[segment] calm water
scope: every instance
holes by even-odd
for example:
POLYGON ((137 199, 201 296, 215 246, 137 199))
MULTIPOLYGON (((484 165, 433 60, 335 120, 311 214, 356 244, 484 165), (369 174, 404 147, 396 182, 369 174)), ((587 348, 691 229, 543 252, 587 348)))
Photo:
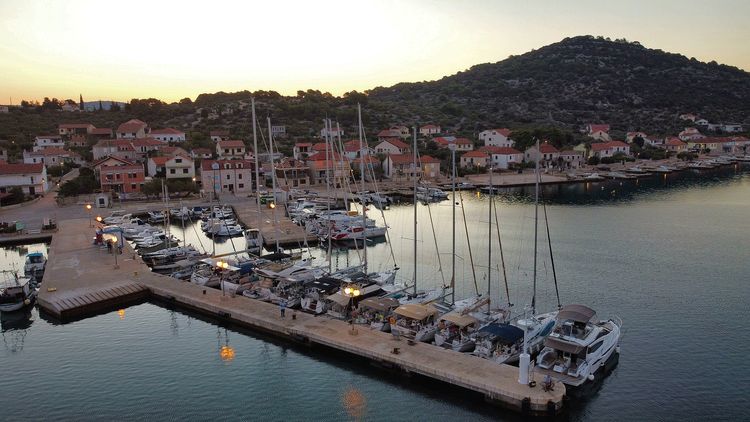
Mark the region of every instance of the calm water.
MULTIPOLYGON (((689 172, 633 182, 613 182, 547 187, 544 191, 562 303, 586 303, 604 316, 619 315, 625 321, 620 363, 606 379, 596 384, 588 399, 572 402, 565 418, 573 420, 741 420, 750 402, 750 372, 744 358, 750 335, 744 324, 750 292, 746 275, 750 266, 750 176, 731 167, 697 179, 689 172)), ((0 379, 4 420, 36 419, 168 419, 353 420, 518 420, 517 415, 485 405, 475 398, 390 376, 352 358, 314 351, 227 328, 149 303, 58 326, 41 319, 35 311, 19 320, 2 321, 4 375, 0 379), (234 359, 222 360, 222 346, 232 347, 234 359)), ((534 210, 522 190, 510 190, 496 197, 511 299, 518 309, 531 300, 534 210)), ((451 278, 451 201, 418 208, 418 280, 422 287, 436 286, 451 278), (430 214, 437 234, 437 248, 432 234, 430 214)), ((411 280, 414 267, 412 206, 402 205, 383 212, 388 225, 392 227, 392 242, 373 244, 367 251, 373 268, 400 266, 400 277, 411 280)), ((487 197, 463 193, 478 289, 487 290, 487 197)), ((546 236, 541 223, 538 274, 539 310, 551 309, 556 303, 546 236)), ((458 298, 474 293, 471 259, 459 209, 456 276, 458 298)), ((491 295, 496 300, 506 301, 496 238, 493 243, 491 295)), ((20 249, 5 249, 0 256, 1 268, 20 267, 27 251, 45 250, 45 245, 33 245, 20 249)), ((358 263, 358 250, 334 250, 332 266, 358 263)), ((202 235, 189 227, 185 238, 194 245, 202 235)), ((312 254, 325 265, 325 251, 313 247, 312 254)), ((216 250, 232 251, 231 243, 224 242, 216 250)))

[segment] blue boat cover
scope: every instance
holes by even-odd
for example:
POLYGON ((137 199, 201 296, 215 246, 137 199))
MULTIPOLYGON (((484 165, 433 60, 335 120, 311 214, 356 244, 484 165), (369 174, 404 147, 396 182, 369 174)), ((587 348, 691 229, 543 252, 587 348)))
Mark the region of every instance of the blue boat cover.
POLYGON ((479 331, 490 334, 509 344, 514 343, 523 338, 524 334, 523 330, 517 327, 507 324, 491 323, 481 328, 479 331))
POLYGON ((28 255, 26 256, 30 257, 42 257, 43 255, 43 253, 39 252, 34 252, 26 254, 28 255))

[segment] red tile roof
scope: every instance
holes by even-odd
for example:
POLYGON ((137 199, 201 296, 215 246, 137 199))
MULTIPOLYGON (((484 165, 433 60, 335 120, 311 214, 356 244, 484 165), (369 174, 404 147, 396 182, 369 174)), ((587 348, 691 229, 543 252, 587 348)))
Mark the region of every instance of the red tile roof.
POLYGON ((168 128, 160 129, 152 129, 150 133, 151 135, 160 134, 158 135, 165 134, 183 135, 186 134, 182 131, 169 127, 168 128))
POLYGON ((96 135, 107 135, 111 136, 112 133, 112 129, 110 128, 94 128, 93 130, 92 128, 91 134, 96 135))
POLYGON ((588 124, 589 128, 589 133, 593 133, 599 131, 607 132, 610 130, 610 126, 607 124, 588 124))
POLYGON ((9 164, 0 164, 0 175, 19 174, 33 174, 42 173, 44 168, 44 164, 40 163, 32 164, 23 164, 19 163, 13 164, 9 164))
POLYGON ((676 138, 671 138, 666 141, 666 145, 669 146, 684 146, 687 144, 686 143, 676 138))
POLYGON ((304 142, 302 143, 296 143, 295 146, 296 147, 300 148, 305 147, 310 147, 314 144, 308 142, 304 142))
POLYGON ((493 129, 493 130, 506 137, 508 137, 510 136, 512 132, 510 129, 506 128, 500 128, 498 129, 493 129))
MULTIPOLYGON (((400 165, 413 163, 413 154, 390 154, 386 159, 390 159, 393 164, 400 164, 400 165)), ((432 157, 428 155, 420 156, 420 164, 440 163, 439 159, 432 157)))
POLYGON ((384 142, 388 143, 400 149, 409 149, 409 145, 397 139, 388 139, 383 141, 384 142))
POLYGON ((431 124, 427 124, 427 125, 422 126, 421 125, 420 130, 425 129, 435 129, 439 128, 439 126, 431 124))
POLYGON ((473 142, 466 138, 456 138, 454 142, 455 144, 459 145, 473 145, 473 142))
POLYGON ((381 130, 377 135, 377 137, 381 138, 400 138, 401 135, 401 131, 396 129, 384 129, 386 130, 381 130))
POLYGON ((629 146, 625 143, 620 141, 611 141, 609 142, 595 143, 591 145, 592 152, 593 151, 601 151, 617 147, 627 147, 629 146))
POLYGON ((92 167, 97 167, 108 160, 113 160, 118 161, 124 164, 125 165, 133 165, 135 164, 131 162, 122 158, 114 156, 109 156, 100 159, 92 164, 92 167))
POLYGON ((312 150, 317 151, 326 151, 327 148, 329 148, 328 144, 324 142, 320 142, 312 145, 312 150))
POLYGON ((475 150, 477 151, 470 151, 465 153, 460 157, 473 158, 487 158, 489 157, 487 153, 483 151, 475 150))
POLYGON ((521 152, 511 147, 487 146, 485 146, 478 149, 489 154, 498 155, 503 155, 522 154, 521 152))
POLYGON ((155 156, 157 157, 152 157, 148 159, 152 161, 156 164, 156 165, 161 166, 165 165, 167 161, 168 161, 173 157, 159 156, 155 156))
POLYGON ((245 146, 244 142, 240 140, 226 140, 224 141, 220 141, 216 144, 218 144, 220 148, 244 148, 245 146))
POLYGON ((249 169, 253 168, 253 162, 249 160, 231 159, 229 160, 203 160, 201 164, 201 169, 204 171, 213 171, 212 167, 213 163, 219 163, 220 169, 225 169, 225 165, 229 164, 231 169, 238 168, 237 166, 240 164, 242 165, 241 169, 249 169))
POLYGON ((363 157, 357 158, 352 160, 351 163, 354 164, 360 164, 360 162, 364 159, 365 164, 373 164, 381 162, 375 157, 371 155, 366 155, 363 157))
POLYGON ((130 141, 131 145, 135 147, 148 146, 161 146, 166 144, 163 142, 150 137, 146 137, 148 138, 140 138, 134 139, 130 141))
POLYGON ((541 153, 543 154, 554 153, 559 153, 558 149, 552 145, 546 142, 541 144, 540 144, 539 148, 541 153))
POLYGON ((133 133, 139 131, 139 130, 147 127, 148 125, 144 122, 140 120, 136 119, 132 119, 128 121, 119 125, 117 129, 117 133, 133 133))

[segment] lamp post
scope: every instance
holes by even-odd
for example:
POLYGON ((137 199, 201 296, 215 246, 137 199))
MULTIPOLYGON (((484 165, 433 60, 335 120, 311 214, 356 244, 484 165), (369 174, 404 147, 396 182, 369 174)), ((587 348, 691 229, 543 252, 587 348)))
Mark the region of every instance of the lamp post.
POLYGON ((87 203, 85 207, 88 213, 89 219, 89 227, 93 227, 92 218, 92 205, 87 203))
POLYGON ((97 216, 95 219, 97 222, 101 224, 103 220, 101 216, 97 216))
POLYGON ((350 312, 350 328, 349 335, 356 335, 357 332, 353 324, 354 320, 353 313, 354 308, 353 307, 353 302, 354 298, 360 296, 361 292, 356 286, 348 286, 344 288, 344 292, 345 296, 349 297, 351 311, 350 312))
MULTIPOLYGON (((219 260, 216 264, 217 268, 221 270, 226 269, 228 269, 229 265, 228 262, 219 260)), ((220 287, 222 292, 222 296, 225 296, 225 291, 223 281, 223 277, 224 273, 223 270, 220 274, 220 287)))

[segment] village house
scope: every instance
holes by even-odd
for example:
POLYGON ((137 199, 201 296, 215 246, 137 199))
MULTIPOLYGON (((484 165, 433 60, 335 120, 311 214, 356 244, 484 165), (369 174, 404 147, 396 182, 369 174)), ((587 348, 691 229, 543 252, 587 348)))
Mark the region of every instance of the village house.
POLYGON ((720 126, 720 130, 725 133, 738 133, 743 132, 743 125, 735 123, 727 123, 720 126))
POLYGON ((621 141, 608 141, 610 142, 593 143, 591 146, 590 155, 598 158, 611 157, 617 155, 630 155, 630 146, 625 143, 621 141))
POLYGON ((489 155, 489 162, 493 169, 508 169, 514 166, 520 165, 523 161, 524 155, 523 153, 511 147, 485 146, 478 150, 489 155))
POLYGON ((140 120, 136 119, 132 119, 128 121, 119 125, 116 131, 116 139, 129 139, 144 138, 150 134, 150 129, 146 123, 140 120))
POLYGON ((110 139, 113 137, 113 133, 112 128, 93 128, 89 133, 90 136, 95 140, 106 139, 110 139))
POLYGON ((698 129, 693 127, 686 128, 678 134, 678 138, 683 141, 688 141, 697 140, 701 139, 705 137, 704 135, 700 133, 698 129))
POLYGON ((441 127, 438 125, 429 124, 420 127, 419 130, 420 135, 424 137, 436 135, 441 133, 441 127))
POLYGON ((23 150, 23 163, 30 164, 42 163, 46 166, 55 165, 61 165, 65 163, 70 163, 80 165, 84 164, 82 157, 77 153, 54 147, 30 152, 23 150))
POLYGON ((411 151, 409 145, 399 140, 394 139, 391 139, 380 142, 374 149, 376 154, 394 154, 396 155, 405 154, 411 151))
POLYGON ((183 142, 186 140, 186 136, 185 132, 176 129, 169 127, 171 128, 157 129, 153 129, 150 133, 150 137, 163 142, 183 142))
POLYGON ((370 155, 374 153, 373 149, 369 148, 365 141, 360 148, 360 140, 351 140, 344 143, 344 154, 347 159, 352 160, 362 156, 366 156, 370 155))
POLYGON ((66 139, 70 139, 74 135, 80 135, 85 138, 87 135, 92 134, 95 129, 96 129, 94 125, 89 123, 68 123, 64 124, 58 124, 58 134, 66 139))
POLYGON ((285 158, 274 165, 276 177, 277 186, 283 188, 294 188, 302 186, 304 187, 310 185, 310 167, 303 161, 290 158, 285 158))
POLYGON ((693 151, 716 151, 720 148, 720 143, 717 138, 709 137, 704 137, 696 139, 691 139, 686 141, 688 150, 693 151))
POLYGON ((557 148, 545 141, 539 145, 539 151, 537 151, 536 145, 527 148, 524 155, 527 162, 535 162, 538 160, 545 167, 556 164, 560 154, 559 150, 557 148), (538 158, 537 157, 538 153, 540 154, 538 158))
POLYGON ((321 151, 312 155, 306 160, 306 164, 310 169, 310 180, 311 184, 325 184, 328 179, 334 187, 342 187, 345 180, 348 180, 351 173, 351 167, 349 161, 336 152, 330 151, 321 151))
POLYGON ((402 134, 400 130, 396 129, 384 129, 386 130, 381 130, 377 135, 378 141, 380 142, 392 139, 400 139, 402 138, 402 134))
POLYGON ((192 149, 190 154, 193 159, 211 159, 213 156, 213 151, 207 148, 195 148, 193 149, 192 149))
POLYGON ((20 163, 14 164, 0 163, 0 193, 7 193, 15 187, 19 187, 24 193, 32 196, 44 194, 49 189, 47 174, 45 166, 41 163, 33 164, 20 163))
POLYGON ((135 151, 143 157, 144 157, 150 152, 158 151, 166 145, 162 142, 150 137, 142 138, 134 139, 130 142, 135 151))
POLYGON ((107 140, 100 140, 92 147, 93 160, 96 161, 109 156, 117 157, 131 162, 135 162, 139 155, 135 150, 131 142, 126 139, 109 139, 107 140))
POLYGON ((61 136, 59 135, 39 135, 35 137, 33 148, 34 151, 39 151, 46 148, 64 148, 65 144, 61 136))
POLYGON ((562 150, 559 155, 562 165, 564 169, 576 169, 584 164, 584 154, 579 151, 573 150, 562 150))
POLYGON ((61 107, 61 111, 66 112, 81 112, 80 108, 78 104, 74 102, 68 102, 66 101, 61 107))
POLYGON ((224 130, 213 130, 211 131, 210 132, 210 139, 215 143, 221 141, 225 141, 229 140, 229 132, 224 130))
POLYGON ((512 133, 510 129, 504 128, 500 128, 498 129, 493 129, 485 130, 479 133, 479 140, 483 142, 485 146, 513 147, 514 141, 510 137, 512 133))
POLYGON ((648 135, 643 132, 638 131, 634 131, 632 132, 627 132, 625 142, 629 144, 633 143, 636 138, 640 138, 644 141, 644 145, 647 145, 649 143, 649 139, 648 135))
POLYGON ((0 148, 0 165, 2 162, 7 163, 8 159, 8 152, 6 148, 0 148))
POLYGON ((679 139, 674 137, 670 137, 665 140, 664 146, 666 150, 670 152, 677 153, 687 151, 687 144, 679 139))
POLYGON ((271 127, 271 132, 274 138, 275 137, 282 137, 286 136, 286 127, 283 125, 275 125, 271 127))
POLYGON ((486 168, 490 159, 489 155, 485 152, 478 150, 476 151, 470 151, 463 154, 460 159, 460 167, 466 169, 482 168, 486 168))
POLYGON ((246 148, 244 142, 241 140, 223 140, 216 143, 216 153, 219 158, 223 158, 244 159, 246 148))
POLYGON ((409 138, 411 134, 411 132, 410 128, 404 125, 394 125, 389 128, 389 130, 394 130, 399 132, 400 133, 400 137, 403 139, 409 138))
POLYGON ((606 142, 606 141, 610 141, 609 131, 611 127, 607 124, 590 124, 585 125, 585 133, 590 137, 594 139, 606 142))
POLYGON ((186 155, 181 154, 173 156, 165 156, 149 157, 147 164, 149 177, 160 176, 169 179, 175 179, 182 178, 191 179, 195 177, 195 172, 194 161, 186 155))
POLYGON ((450 145, 455 145, 456 152, 461 152, 472 151, 474 148, 473 142, 466 138, 444 137, 437 137, 432 139, 439 148, 450 148, 450 145))
POLYGON ((0 105, 0 113, 9 113, 9 107, 4 105, 0 105))
POLYGON ((122 164, 116 165, 103 165, 99 167, 100 186, 103 192, 114 192, 125 195, 133 193, 140 193, 145 182, 145 173, 142 165, 133 163, 127 164, 122 164))
POLYGON ((336 125, 337 124, 333 124, 330 130, 326 130, 326 128, 321 129, 319 133, 320 133, 320 138, 326 138, 330 136, 331 138, 342 137, 344 136, 344 130, 336 125))
POLYGON ((710 124, 708 120, 704 118, 699 118, 694 121, 694 123, 697 125, 702 127, 706 127, 710 124))
POLYGON ((396 180, 413 180, 414 177, 425 179, 434 179, 440 176, 440 160, 425 154, 419 158, 420 164, 415 168, 413 164, 413 155, 409 154, 395 154, 387 156, 383 163, 384 176, 396 180))
POLYGON ((355 171, 359 172, 361 166, 365 167, 364 168, 365 174, 365 180, 372 181, 374 174, 374 168, 382 168, 382 164, 375 156, 371 155, 367 155, 363 157, 351 160, 350 165, 355 171))
POLYGON ((234 193, 248 193, 252 192, 252 173, 254 168, 252 162, 244 159, 224 159, 220 160, 203 160, 201 164, 201 176, 202 188, 204 192, 212 192, 221 193, 225 192, 234 193))
POLYGON ((698 117, 697 115, 690 113, 686 113, 682 114, 678 117, 682 120, 686 120, 690 121, 695 122, 698 117))
POLYGON ((312 143, 308 142, 303 142, 299 143, 296 143, 293 148, 293 159, 300 160, 308 157, 314 153, 312 149, 312 143))

